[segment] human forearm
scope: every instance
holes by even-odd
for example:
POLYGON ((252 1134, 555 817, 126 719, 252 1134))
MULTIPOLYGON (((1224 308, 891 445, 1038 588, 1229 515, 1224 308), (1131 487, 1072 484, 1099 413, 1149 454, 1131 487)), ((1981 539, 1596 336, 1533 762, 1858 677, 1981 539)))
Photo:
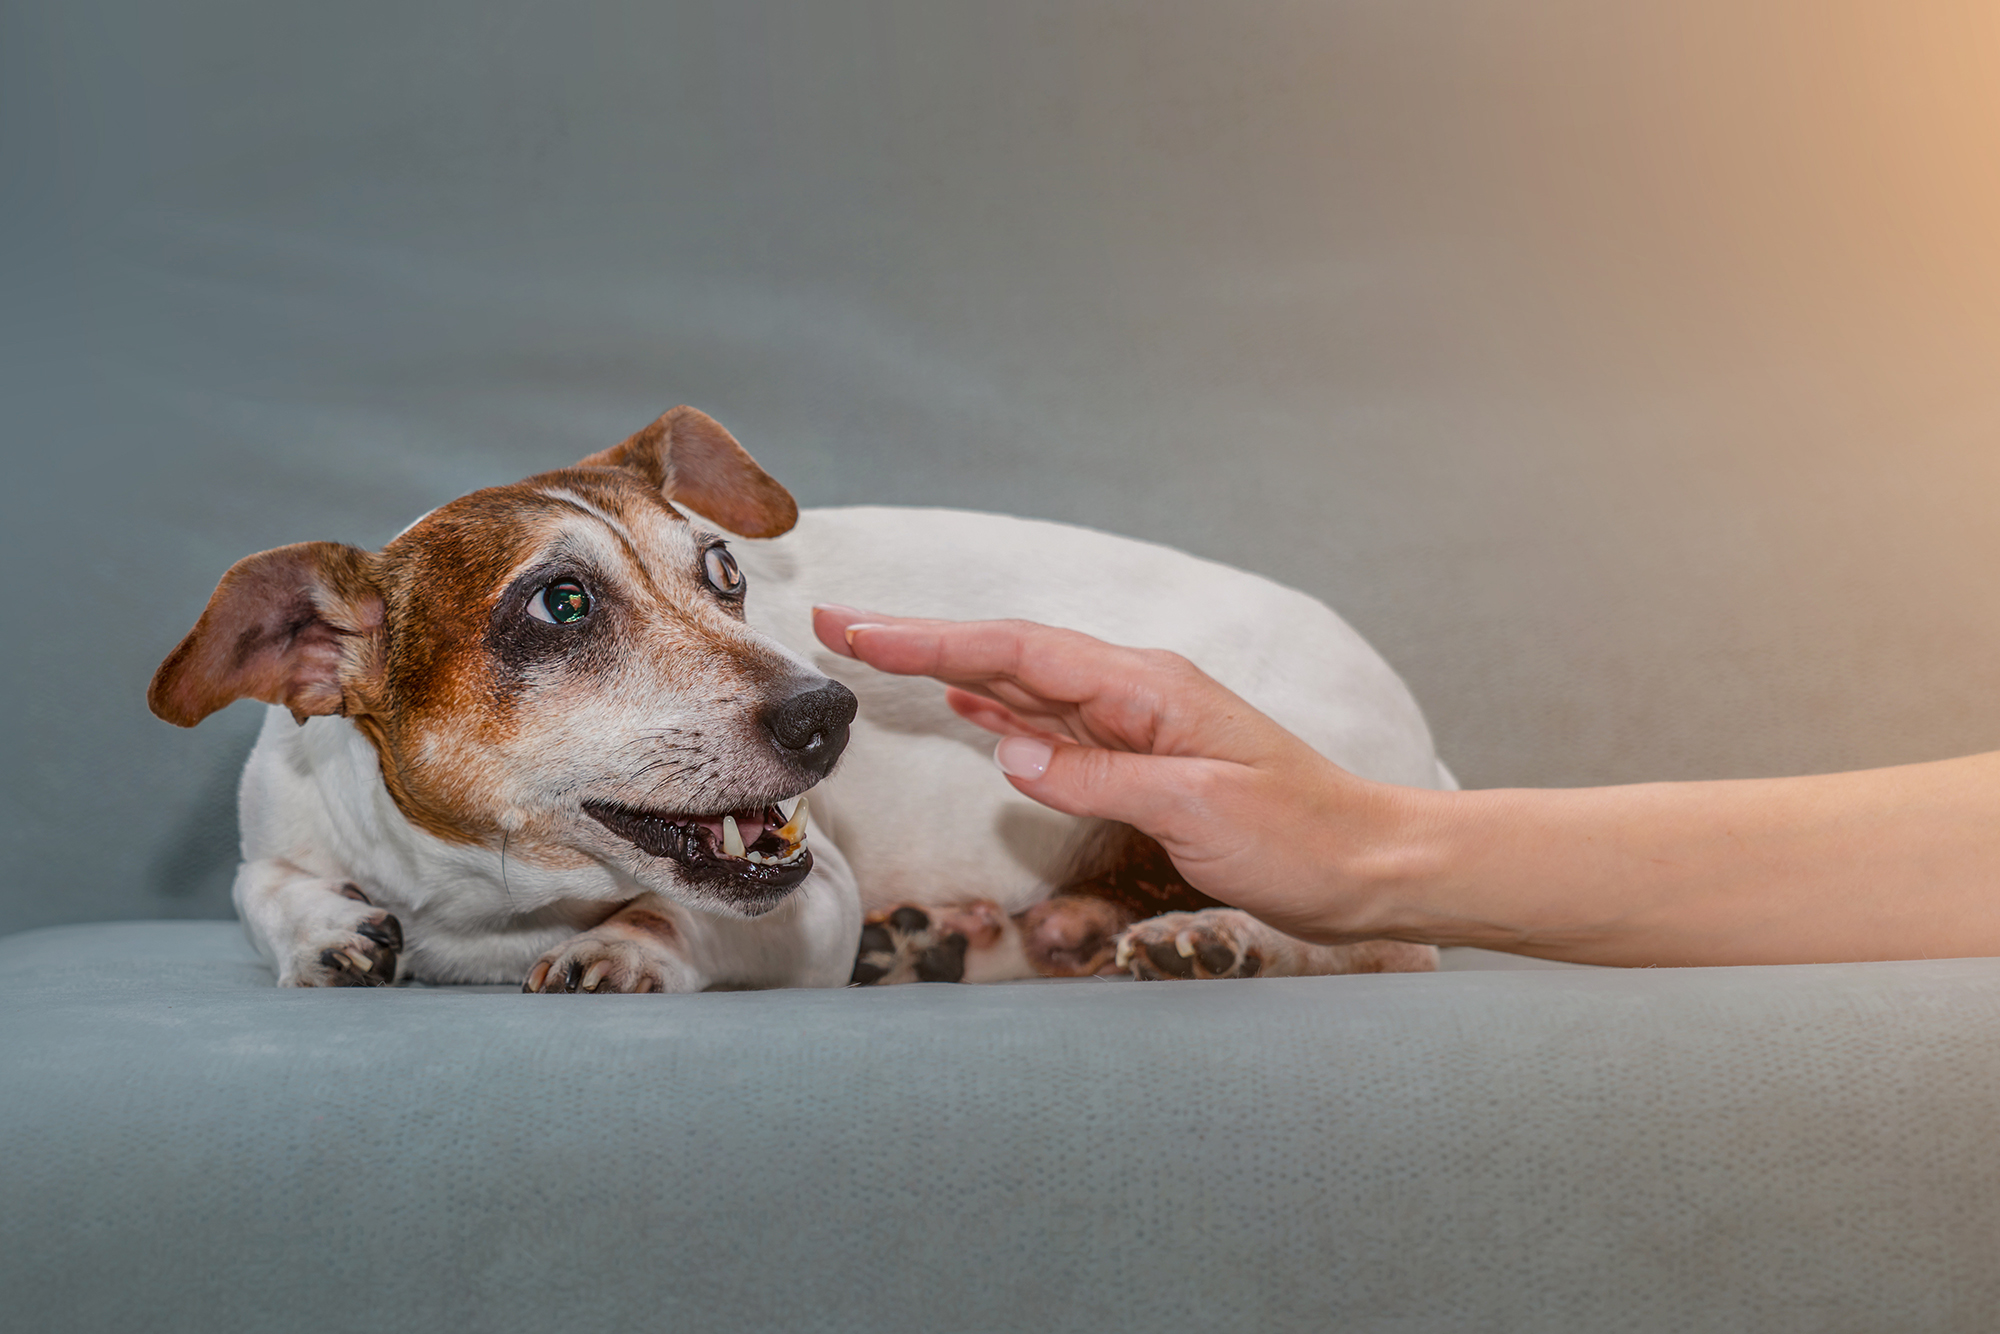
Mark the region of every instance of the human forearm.
POLYGON ((1576 790, 1509 790, 1409 795, 1399 803, 1393 857, 1371 851, 1369 884, 1355 886, 1347 901, 1368 905, 1359 917, 1384 935, 1479 946, 1573 961, 1627 966, 1761 963, 2000 954, 2000 754, 1918 765, 1802 778, 1642 785, 1576 790))

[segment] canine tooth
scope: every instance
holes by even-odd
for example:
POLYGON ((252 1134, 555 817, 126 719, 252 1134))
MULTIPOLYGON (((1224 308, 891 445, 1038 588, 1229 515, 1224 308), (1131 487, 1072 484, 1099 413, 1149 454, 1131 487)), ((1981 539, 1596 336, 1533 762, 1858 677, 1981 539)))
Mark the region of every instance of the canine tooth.
POLYGON ((800 795, 793 812, 785 824, 776 831, 779 837, 787 843, 796 843, 802 840, 805 834, 808 800, 805 795, 800 795))
POLYGON ((735 858, 744 858, 746 851, 745 844, 733 816, 725 815, 722 822, 723 848, 726 854, 735 858))

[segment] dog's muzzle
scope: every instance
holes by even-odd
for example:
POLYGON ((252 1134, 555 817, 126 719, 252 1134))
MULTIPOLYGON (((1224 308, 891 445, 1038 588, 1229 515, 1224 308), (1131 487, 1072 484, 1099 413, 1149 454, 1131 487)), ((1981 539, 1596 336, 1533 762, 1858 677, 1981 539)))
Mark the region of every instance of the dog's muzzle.
POLYGON ((803 773, 821 779, 831 771, 848 742, 849 728, 859 708, 853 692, 836 681, 831 681, 794 695, 767 711, 761 721, 782 758, 803 773))

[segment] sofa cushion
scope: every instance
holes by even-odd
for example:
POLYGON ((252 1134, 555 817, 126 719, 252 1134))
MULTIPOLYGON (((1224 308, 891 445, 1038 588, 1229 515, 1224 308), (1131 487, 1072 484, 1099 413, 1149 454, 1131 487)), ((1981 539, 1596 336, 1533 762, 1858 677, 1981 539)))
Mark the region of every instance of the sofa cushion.
POLYGON ((144 923, 45 929, 0 940, 1 1289, 18 1328, 187 1330, 724 1329, 982 1330, 1976 1328, 2000 1305, 2000 964, 1970 961, 1668 971, 1517 971, 1154 985, 1078 983, 656 996, 544 997, 481 989, 279 991, 231 923, 144 923))

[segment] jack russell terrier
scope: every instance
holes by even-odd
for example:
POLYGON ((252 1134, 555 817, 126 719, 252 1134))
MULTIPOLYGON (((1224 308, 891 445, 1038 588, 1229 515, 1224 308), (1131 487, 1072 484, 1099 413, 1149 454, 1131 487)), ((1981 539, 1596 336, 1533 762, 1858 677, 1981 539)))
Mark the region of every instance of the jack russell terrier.
POLYGON ((424 516, 377 553, 316 541, 251 555, 227 571, 194 628, 158 669, 148 696, 156 715, 186 727, 241 697, 272 705, 240 784, 242 856, 233 897, 251 938, 286 986, 524 982, 528 992, 634 992, 1130 973, 1146 979, 1429 970, 1436 951, 1393 941, 1322 947, 1288 937, 1187 887, 1157 844, 1124 826, 1091 825, 1028 802, 992 770, 992 737, 952 712, 935 682, 877 673, 818 644, 809 608, 823 600, 954 619, 1022 617, 1181 653, 1353 773, 1401 784, 1450 787, 1418 707, 1393 671, 1330 609, 1302 593, 1164 547, 1057 524, 964 512, 866 507, 799 512, 791 496, 713 419, 685 406, 578 465, 465 496, 424 516))

